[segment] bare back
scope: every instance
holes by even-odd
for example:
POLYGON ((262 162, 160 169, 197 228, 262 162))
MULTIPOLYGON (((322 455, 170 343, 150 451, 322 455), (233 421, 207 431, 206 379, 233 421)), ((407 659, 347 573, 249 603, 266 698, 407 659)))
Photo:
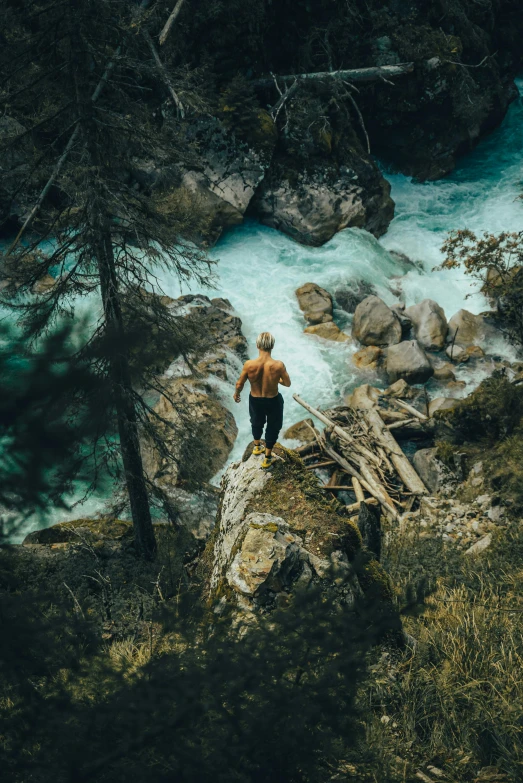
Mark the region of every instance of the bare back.
POLYGON ((274 359, 272 357, 249 360, 244 366, 244 370, 250 383, 251 389, 251 395, 254 397, 275 397, 278 393, 278 387, 284 366, 282 362, 274 359))

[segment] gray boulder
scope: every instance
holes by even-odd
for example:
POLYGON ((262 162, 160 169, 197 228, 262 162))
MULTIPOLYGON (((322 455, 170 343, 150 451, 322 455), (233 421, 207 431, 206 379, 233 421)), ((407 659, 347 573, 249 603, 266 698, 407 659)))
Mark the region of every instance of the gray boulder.
POLYGON ((457 346, 466 347, 470 345, 476 345, 486 338, 486 325, 483 316, 479 315, 475 315, 465 309, 461 309, 451 318, 448 324, 448 330, 447 341, 453 343, 457 346))
POLYGON ((201 575, 207 584, 208 595, 217 613, 228 604, 236 609, 238 622, 251 623, 257 611, 267 612, 287 601, 289 595, 312 584, 332 595, 341 607, 353 608, 355 600, 379 582, 382 590, 387 581, 377 561, 369 573, 371 582, 361 583, 351 563, 361 548, 361 537, 354 523, 338 515, 327 502, 310 498, 310 475, 298 460, 291 460, 288 453, 277 449, 280 458, 272 471, 261 471, 259 459, 252 455, 249 447, 241 461, 230 464, 222 479, 221 496, 215 532, 201 561, 201 575))
POLYGON ((305 318, 311 325, 323 323, 333 320, 332 312, 333 312, 332 296, 326 290, 314 283, 306 283, 295 291, 299 306, 303 313, 305 318))
POLYGON ((396 345, 389 346, 387 354, 387 358, 386 369, 390 384, 402 378, 410 384, 425 383, 433 375, 434 370, 427 356, 422 348, 416 340, 402 342, 396 345))
POLYGON ((251 213, 262 222, 285 233, 302 243, 315 246, 322 245, 343 229, 350 227, 365 228, 376 236, 381 236, 386 230, 394 214, 394 203, 390 196, 390 185, 383 177, 373 162, 358 155, 357 159, 358 173, 349 166, 327 166, 324 159, 314 167, 312 162, 304 172, 302 164, 292 156, 273 161, 252 202, 251 213))
POLYGON ((444 347, 448 329, 447 321, 444 311, 436 302, 430 299, 426 299, 421 302, 406 309, 405 314, 409 318, 412 323, 415 337, 422 347, 431 350, 438 350, 444 347))
POLYGON ((290 588, 302 569, 302 562, 305 558, 301 547, 302 539, 290 532, 289 527, 283 519, 267 513, 252 513, 245 518, 247 530, 240 547, 226 571, 226 578, 230 586, 239 593, 250 598, 260 598, 265 591, 278 592, 290 588))
POLYGON ((402 327, 398 317, 378 296, 369 296, 358 305, 354 314, 352 329, 352 336, 364 345, 382 346, 400 343, 402 336, 402 327))
POLYGON ((428 448, 418 450, 415 454, 413 460, 413 465, 423 482, 432 493, 438 492, 448 478, 449 472, 445 465, 437 458, 437 448, 428 448))

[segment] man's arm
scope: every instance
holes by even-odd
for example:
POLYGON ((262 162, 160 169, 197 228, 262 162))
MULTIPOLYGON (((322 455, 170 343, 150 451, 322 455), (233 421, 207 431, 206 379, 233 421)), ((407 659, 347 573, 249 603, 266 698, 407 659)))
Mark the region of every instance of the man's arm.
POLYGON ((248 378, 247 363, 245 363, 243 367, 239 378, 237 382, 235 387, 235 391, 233 395, 235 402, 239 403, 241 399, 240 395, 248 378))
POLYGON ((284 364, 282 363, 281 362, 280 378, 279 383, 284 386, 286 387, 290 387, 291 385, 291 380, 289 375, 284 364))

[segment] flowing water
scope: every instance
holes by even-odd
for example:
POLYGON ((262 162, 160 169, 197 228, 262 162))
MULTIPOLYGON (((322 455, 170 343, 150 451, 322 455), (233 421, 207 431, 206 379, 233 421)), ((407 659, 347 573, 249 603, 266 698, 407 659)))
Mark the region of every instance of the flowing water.
MULTIPOLYGON (((296 391, 316 407, 340 403, 351 388, 365 381, 351 364, 351 355, 356 349, 351 345, 329 342, 303 333, 305 324, 294 293, 296 288, 306 282, 315 282, 331 292, 360 280, 372 283, 378 293, 388 304, 402 300, 407 306, 428 298, 435 299, 444 309, 448 318, 463 307, 475 313, 488 309, 488 303, 461 271, 432 271, 443 260, 439 249, 447 233, 453 229, 468 228, 478 233, 523 230, 523 203, 516 198, 523 192, 523 102, 521 98, 513 103, 502 125, 461 162, 452 175, 441 181, 421 184, 401 175, 388 175, 396 205, 396 215, 386 235, 379 241, 365 231, 350 229, 341 232, 322 248, 306 248, 276 231, 251 222, 227 234, 212 251, 212 256, 219 261, 216 289, 208 294, 228 298, 241 318, 251 355, 256 355, 255 340, 259 332, 269 330, 276 336, 275 356, 284 360, 292 380, 292 389, 281 389, 285 400, 285 427, 304 417, 304 410, 291 399, 296 391), (388 251, 401 252, 416 264, 406 264, 388 251)), ((236 417, 240 434, 230 459, 239 458, 250 438, 246 389, 240 406, 232 401, 232 384, 216 381, 220 396, 236 417)), ((103 507, 103 497, 92 497, 68 515, 60 514, 45 523, 50 524, 65 518, 92 514, 103 507)), ((460 374, 467 383, 466 394, 482 379, 481 371, 472 374, 465 368, 460 374)), ((174 280, 163 278, 162 283, 165 293, 175 297, 183 293, 174 280)), ((492 349, 509 358, 515 358, 512 349, 501 341, 492 349)), ((349 319, 341 310, 333 314, 340 327, 349 326, 349 319)), ((27 526, 17 539, 27 532, 27 526)))

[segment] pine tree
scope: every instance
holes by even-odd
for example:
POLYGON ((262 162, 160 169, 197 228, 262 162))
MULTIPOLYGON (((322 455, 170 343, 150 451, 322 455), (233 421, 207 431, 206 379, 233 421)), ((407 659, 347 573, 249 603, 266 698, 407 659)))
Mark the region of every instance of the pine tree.
POLYGON ((146 479, 143 470, 139 438, 140 427, 152 429, 147 390, 159 385, 151 367, 140 365, 141 352, 153 333, 160 348, 172 356, 186 352, 193 338, 187 335, 159 297, 153 297, 158 269, 166 269, 184 280, 191 278, 200 283, 208 280, 210 268, 205 254, 189 241, 200 229, 201 219, 195 204, 185 203, 172 188, 139 187, 132 171, 143 165, 170 167, 175 183, 176 167, 188 156, 174 111, 163 112, 163 104, 173 90, 172 82, 161 62, 148 29, 160 26, 155 12, 146 16, 147 0, 138 6, 119 0, 44 0, 38 4, 24 0, 3 10, 5 39, 1 57, 1 101, 4 114, 15 119, 17 129, 8 141, 9 150, 31 150, 31 159, 19 181, 17 198, 33 204, 19 234, 3 258, 3 274, 9 282, 3 298, 17 314, 27 337, 38 338, 64 317, 73 315, 80 297, 89 297, 90 309, 102 307, 93 329, 77 350, 77 359, 110 380, 111 400, 92 451, 111 455, 107 433, 113 410, 138 550, 145 557, 154 557, 155 545, 146 479))

